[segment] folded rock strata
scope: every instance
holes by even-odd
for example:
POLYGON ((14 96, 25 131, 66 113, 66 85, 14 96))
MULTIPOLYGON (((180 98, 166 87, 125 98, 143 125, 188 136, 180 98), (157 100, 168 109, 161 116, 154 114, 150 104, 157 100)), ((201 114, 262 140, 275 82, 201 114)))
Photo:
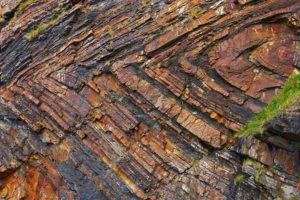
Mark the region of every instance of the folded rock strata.
POLYGON ((285 111, 266 125, 266 133, 260 136, 234 137, 234 133, 244 127, 280 90, 289 76, 300 67, 300 4, 299 0, 98 0, 22 0, 14 1, 0 0, 0 199, 172 199, 300 199, 299 104, 285 111))

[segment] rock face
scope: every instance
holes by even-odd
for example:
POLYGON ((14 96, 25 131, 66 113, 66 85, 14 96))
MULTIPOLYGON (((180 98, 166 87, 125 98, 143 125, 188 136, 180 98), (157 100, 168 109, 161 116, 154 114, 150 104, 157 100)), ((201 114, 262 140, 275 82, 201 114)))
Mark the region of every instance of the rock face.
POLYGON ((266 133, 259 136, 234 137, 234 133, 239 130, 278 93, 289 75, 300 66, 300 0, 111 0, 60 0, 22 0, 14 1, 0 0, 0 7, 0 156, 0 199, 80 199, 84 200, 109 199, 300 199, 299 103, 266 125, 266 133))
POLYGON ((265 125, 267 129, 275 134, 277 134, 282 137, 292 141, 299 142, 300 142, 300 105, 298 102, 297 104, 293 106, 289 109, 281 113, 272 120, 265 125))

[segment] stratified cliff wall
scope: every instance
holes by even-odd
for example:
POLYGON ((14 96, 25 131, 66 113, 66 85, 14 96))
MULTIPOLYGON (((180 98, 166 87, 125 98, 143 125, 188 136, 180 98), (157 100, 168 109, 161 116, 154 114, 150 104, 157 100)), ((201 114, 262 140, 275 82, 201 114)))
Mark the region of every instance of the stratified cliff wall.
POLYGON ((300 199, 299 125, 300 121, 299 103, 295 103, 267 124, 264 133, 240 137, 235 137, 234 133, 240 130, 277 95, 287 79, 300 65, 300 0, 78 0, 0 0, 0 7, 0 177, 0 199, 79 199, 86 200, 119 199, 271 199, 300 199))

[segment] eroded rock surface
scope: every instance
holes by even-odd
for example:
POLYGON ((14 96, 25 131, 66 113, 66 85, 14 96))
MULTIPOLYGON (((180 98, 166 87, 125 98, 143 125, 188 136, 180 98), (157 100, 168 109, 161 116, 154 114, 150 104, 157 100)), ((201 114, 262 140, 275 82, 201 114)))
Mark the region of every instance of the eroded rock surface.
POLYGON ((0 5, 0 138, 0 199, 173 199, 300 199, 300 175, 299 148, 290 142, 299 136, 299 105, 279 116, 267 126, 267 136, 235 138, 233 134, 239 130, 277 94, 293 71, 300 68, 299 16, 300 0, 122 0, 87 1, 61 0, 39 0, 7 1, 1 0, 0 5))
POLYGON ((292 106, 288 109, 281 113, 272 120, 266 124, 266 128, 270 131, 283 137, 296 142, 300 142, 300 110, 300 106, 298 102, 297 104, 292 106))

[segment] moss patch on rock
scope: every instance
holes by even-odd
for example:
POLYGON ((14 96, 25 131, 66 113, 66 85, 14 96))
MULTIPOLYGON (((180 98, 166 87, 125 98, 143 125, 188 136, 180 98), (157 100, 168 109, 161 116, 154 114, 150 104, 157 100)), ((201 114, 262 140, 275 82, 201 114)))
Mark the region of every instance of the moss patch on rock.
POLYGON ((287 108, 295 102, 300 99, 300 76, 299 72, 296 72, 288 79, 283 88, 280 92, 261 112, 257 114, 255 118, 250 121, 244 128, 236 133, 236 136, 244 136, 261 133, 264 131, 264 126, 268 121, 272 119, 282 111, 287 108))
POLYGON ((53 26, 59 22, 64 16, 68 14, 68 12, 66 11, 64 11, 54 18, 44 23, 38 25, 35 29, 30 31, 31 32, 26 33, 25 36, 28 40, 31 40, 38 36, 40 33, 52 26, 53 26))
POLYGON ((261 182, 260 179, 261 175, 266 171, 266 167, 262 164, 259 162, 257 162, 257 161, 250 158, 246 158, 243 162, 243 167, 251 166, 252 169, 253 167, 254 173, 254 177, 257 182, 261 182))
POLYGON ((21 3, 20 4, 17 9, 14 16, 17 17, 21 16, 26 9, 31 5, 39 1, 40 0, 27 0, 21 3))
POLYGON ((243 173, 239 173, 241 174, 236 175, 234 179, 234 184, 237 185, 241 184, 243 181, 247 180, 250 176, 250 175, 243 173))

